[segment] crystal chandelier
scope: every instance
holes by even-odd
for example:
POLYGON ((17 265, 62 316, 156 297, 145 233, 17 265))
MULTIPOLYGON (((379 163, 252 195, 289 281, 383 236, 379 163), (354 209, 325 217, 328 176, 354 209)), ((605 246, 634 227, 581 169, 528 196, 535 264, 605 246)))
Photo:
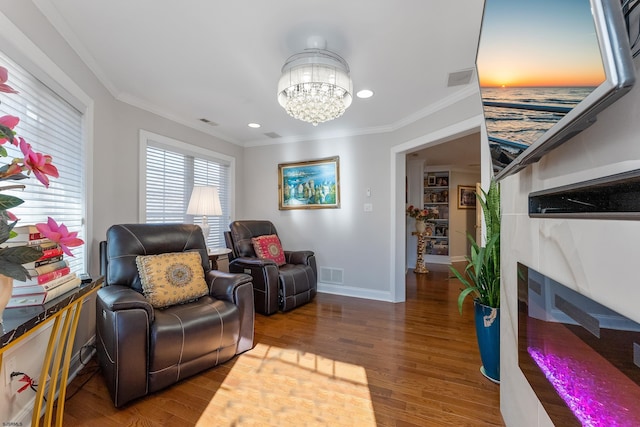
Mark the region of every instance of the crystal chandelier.
POLYGON ((308 48, 302 52, 289 57, 282 68, 282 74, 278 86, 278 101, 291 117, 311 123, 315 126, 320 123, 340 117, 350 105, 352 101, 352 83, 349 73, 349 67, 345 60, 338 55, 325 49, 326 45, 323 39, 310 38, 308 42, 308 48))

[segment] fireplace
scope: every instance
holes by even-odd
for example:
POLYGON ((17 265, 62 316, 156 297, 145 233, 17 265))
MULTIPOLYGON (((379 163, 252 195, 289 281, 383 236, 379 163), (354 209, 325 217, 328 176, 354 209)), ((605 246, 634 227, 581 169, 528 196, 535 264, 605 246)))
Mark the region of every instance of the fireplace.
POLYGON ((518 262, 518 364, 554 424, 560 426, 640 426, 640 324, 625 317, 581 294, 518 262))

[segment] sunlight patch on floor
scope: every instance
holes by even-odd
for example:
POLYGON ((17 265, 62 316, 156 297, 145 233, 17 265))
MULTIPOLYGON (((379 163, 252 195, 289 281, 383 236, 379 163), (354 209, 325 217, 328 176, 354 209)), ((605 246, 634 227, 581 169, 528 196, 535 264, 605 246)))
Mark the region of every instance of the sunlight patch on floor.
POLYGON ((201 426, 221 425, 246 426, 299 426, 303 425, 318 426, 372 426, 376 425, 365 369, 360 366, 344 363, 301 351, 258 344, 254 349, 240 356, 196 425, 201 426))

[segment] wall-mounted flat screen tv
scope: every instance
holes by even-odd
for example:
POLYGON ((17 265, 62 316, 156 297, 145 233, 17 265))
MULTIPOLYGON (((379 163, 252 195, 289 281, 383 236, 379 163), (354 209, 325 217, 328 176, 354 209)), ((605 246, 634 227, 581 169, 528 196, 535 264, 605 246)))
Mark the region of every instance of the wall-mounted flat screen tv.
POLYGON ((538 161, 543 155, 594 123, 597 114, 628 91, 635 81, 635 72, 620 0, 486 0, 476 61, 485 119, 496 177, 500 179, 538 161))

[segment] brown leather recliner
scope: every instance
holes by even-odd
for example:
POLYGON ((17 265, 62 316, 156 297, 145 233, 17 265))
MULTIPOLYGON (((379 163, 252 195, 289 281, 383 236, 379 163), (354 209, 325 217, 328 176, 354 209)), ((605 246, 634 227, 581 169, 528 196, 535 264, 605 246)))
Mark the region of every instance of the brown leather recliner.
POLYGON ((206 244, 199 226, 185 224, 126 224, 111 226, 107 232, 107 239, 100 244, 101 271, 105 278, 105 286, 97 292, 96 329, 96 344, 99 363, 115 406, 119 407, 137 398, 159 390, 185 378, 222 363, 253 347, 255 313, 251 277, 245 274, 232 274, 210 269, 206 244), (194 250, 200 253, 209 294, 195 300, 161 309, 153 307, 142 294, 142 286, 136 263, 137 255, 153 255, 194 250))
POLYGON ((251 238, 267 235, 277 235, 276 227, 269 221, 261 220, 244 220, 231 222, 230 229, 225 236, 225 240, 232 253, 230 257, 229 270, 231 272, 251 274, 253 283, 255 307, 256 312, 267 315, 275 313, 279 310, 285 312, 309 302, 314 298, 317 290, 317 275, 316 260, 314 252, 309 250, 299 251, 284 251, 286 263, 280 267, 272 260, 258 258, 254 249, 251 238))

